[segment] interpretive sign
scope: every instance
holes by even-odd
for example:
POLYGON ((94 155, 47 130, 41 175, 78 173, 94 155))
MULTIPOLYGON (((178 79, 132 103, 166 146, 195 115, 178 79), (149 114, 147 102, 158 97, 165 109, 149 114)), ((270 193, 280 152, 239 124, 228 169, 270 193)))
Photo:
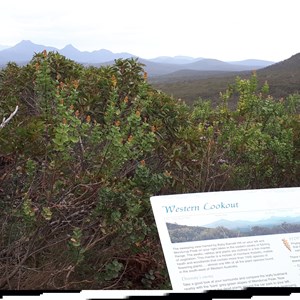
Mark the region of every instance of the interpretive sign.
POLYGON ((300 188, 288 188, 216 192, 155 196, 150 199, 163 250, 173 290, 198 292, 209 290, 243 289, 247 287, 300 287, 300 188))

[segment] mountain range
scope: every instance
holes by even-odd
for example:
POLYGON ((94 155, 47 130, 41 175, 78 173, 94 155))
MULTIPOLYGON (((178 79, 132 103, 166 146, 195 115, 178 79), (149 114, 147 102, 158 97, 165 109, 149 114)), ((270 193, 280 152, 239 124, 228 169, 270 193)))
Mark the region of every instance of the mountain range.
POLYGON ((300 222, 299 216, 295 217, 279 217, 273 216, 269 218, 257 221, 253 221, 241 220, 231 221, 224 219, 219 220, 215 222, 206 225, 202 225, 202 227, 215 228, 221 226, 231 230, 233 229, 246 230, 250 230, 252 227, 257 226, 269 227, 279 225, 286 222, 286 223, 293 224, 299 224, 300 222))
POLYGON ((133 54, 125 52, 118 53, 114 53, 109 50, 103 49, 90 52, 86 51, 80 51, 70 44, 61 49, 43 45, 38 45, 28 40, 24 40, 12 47, 0 46, 0 65, 5 66, 8 62, 13 61, 21 65, 29 62, 35 53, 41 52, 44 50, 57 52, 72 60, 85 65, 101 66, 102 65, 113 64, 115 59, 124 58, 139 58, 139 61, 145 65, 145 70, 148 72, 149 76, 157 76, 169 74, 183 70, 196 71, 224 71, 228 72, 232 71, 236 72, 239 71, 256 70, 274 64, 274 62, 261 60, 251 59, 240 61, 226 62, 215 59, 201 58, 203 57, 196 58, 185 56, 177 56, 173 57, 167 56, 163 56, 151 59, 147 59, 141 58, 133 54))
MULTIPOLYGON (((228 72, 224 71, 210 71, 188 70, 179 70, 175 72, 149 78, 150 83, 157 89, 175 97, 183 100, 192 105, 198 98, 211 100, 214 105, 218 104, 220 100, 220 91, 224 91, 231 85, 235 83, 237 76, 244 78, 249 78, 252 74, 252 70, 238 71, 232 71, 228 72)), ((267 81, 270 88, 270 95, 276 98, 284 98, 291 94, 300 93, 300 52, 287 59, 262 68, 256 69, 256 72, 260 87, 267 81)), ((234 107, 237 99, 232 99, 229 106, 234 107)))

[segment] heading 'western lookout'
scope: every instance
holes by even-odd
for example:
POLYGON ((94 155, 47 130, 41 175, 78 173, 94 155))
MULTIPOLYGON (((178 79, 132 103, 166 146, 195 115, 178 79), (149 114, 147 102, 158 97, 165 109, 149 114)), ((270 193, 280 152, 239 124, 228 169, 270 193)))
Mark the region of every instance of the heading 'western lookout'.
POLYGON ((162 206, 162 207, 165 211, 167 214, 172 213, 192 212, 204 210, 219 210, 233 208, 239 208, 237 202, 233 203, 230 203, 220 202, 216 204, 214 204, 206 202, 203 206, 196 205, 194 206, 178 206, 174 205, 166 206, 162 206))

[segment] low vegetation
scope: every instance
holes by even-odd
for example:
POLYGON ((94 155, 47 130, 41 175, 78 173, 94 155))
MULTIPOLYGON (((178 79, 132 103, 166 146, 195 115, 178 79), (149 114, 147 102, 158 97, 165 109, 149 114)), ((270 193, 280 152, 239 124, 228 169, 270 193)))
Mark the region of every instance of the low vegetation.
POLYGON ((0 288, 11 289, 170 289, 171 287, 149 200, 150 196, 162 194, 295 186, 299 185, 299 110, 300 96, 296 93, 281 100, 270 97, 267 83, 258 89, 258 79, 254 73, 249 79, 236 78, 236 82, 221 93, 218 105, 214 107, 210 101, 198 100, 191 106, 153 88, 148 82, 142 65, 135 59, 117 60, 113 66, 101 67, 84 67, 56 53, 44 51, 35 55, 27 65, 22 67, 10 62, 0 73, 0 116, 8 118, 18 105, 18 111, 0 130, 0 206, 2 213, 0 217, 0 288), (232 109, 229 104, 234 97, 238 99, 236 107, 232 109))

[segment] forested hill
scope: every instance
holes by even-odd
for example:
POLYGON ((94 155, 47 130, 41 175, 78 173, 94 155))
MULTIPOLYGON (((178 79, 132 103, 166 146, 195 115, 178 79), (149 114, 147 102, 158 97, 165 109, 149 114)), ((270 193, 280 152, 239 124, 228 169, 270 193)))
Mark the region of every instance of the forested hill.
MULTIPOLYGON (((154 87, 174 96, 176 98, 181 98, 191 105, 195 100, 200 98, 205 99, 210 99, 215 103, 220 101, 219 95, 220 91, 225 91, 229 84, 233 84, 235 81, 237 76, 244 78, 250 78, 252 71, 234 72, 201 72, 185 70, 185 72, 158 77, 151 79, 151 81, 154 87)), ((270 88, 270 95, 277 97, 285 97, 292 93, 296 93, 300 91, 300 52, 290 58, 262 69, 256 70, 256 72, 260 87, 267 81, 270 88)))
POLYGON ((259 70, 257 72, 258 77, 261 83, 267 81, 270 87, 270 94, 276 97, 285 97, 291 93, 300 92, 300 52, 290 58, 275 64, 259 70))
POLYGON ((260 73, 271 72, 282 72, 298 74, 300 73, 300 53, 299 53, 292 56, 288 59, 282 61, 271 65, 262 69, 259 71, 260 73))

